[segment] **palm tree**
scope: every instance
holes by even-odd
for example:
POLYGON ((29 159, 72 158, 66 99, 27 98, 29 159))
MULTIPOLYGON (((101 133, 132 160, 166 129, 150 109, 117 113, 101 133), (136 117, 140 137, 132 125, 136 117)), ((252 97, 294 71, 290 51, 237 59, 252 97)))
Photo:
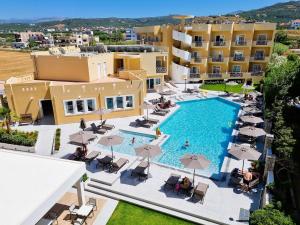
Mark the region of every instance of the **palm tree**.
POLYGON ((11 113, 10 109, 5 107, 1 107, 0 110, 0 116, 3 120, 3 125, 6 126, 7 133, 10 133, 11 129, 10 127, 11 119, 11 113))

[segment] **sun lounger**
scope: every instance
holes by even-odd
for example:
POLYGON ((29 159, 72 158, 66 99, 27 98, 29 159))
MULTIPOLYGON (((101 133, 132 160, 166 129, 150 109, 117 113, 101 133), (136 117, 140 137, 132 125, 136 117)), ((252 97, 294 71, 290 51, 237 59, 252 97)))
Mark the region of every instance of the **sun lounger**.
POLYGON ((84 157, 83 161, 87 163, 88 165, 95 159, 99 156, 100 152, 96 151, 94 151, 90 152, 86 157, 84 157))
POLYGON ((104 134, 108 131, 107 130, 96 126, 95 123, 91 123, 91 128, 93 132, 93 133, 104 134))
POLYGON ((107 124, 105 119, 100 126, 102 128, 108 130, 113 130, 111 129, 115 128, 115 126, 110 124, 107 124))
POLYGON ((161 116, 165 116, 167 113, 168 112, 164 112, 157 109, 153 109, 155 110, 152 112, 152 114, 161 116))
POLYGON ((136 121, 137 125, 141 127, 149 128, 153 125, 152 124, 145 120, 136 119, 136 121))
POLYGON ((148 168, 149 165, 147 161, 142 161, 136 168, 132 170, 131 175, 132 176, 136 175, 140 177, 138 178, 144 177, 148 178, 144 175, 147 175, 143 172, 148 168))
POLYGON ((160 111, 168 113, 171 111, 168 109, 164 109, 159 106, 160 105, 156 105, 156 108, 160 111))
POLYGON ((164 189, 168 188, 166 187, 172 187, 170 188, 174 190, 176 185, 181 177, 181 175, 171 173, 168 179, 166 180, 168 181, 165 181, 164 189))
POLYGON ((204 183, 199 182, 197 186, 194 188, 193 192, 193 196, 191 197, 196 198, 198 198, 196 197, 200 198, 200 201, 202 205, 204 201, 204 198, 209 187, 209 185, 204 183))
POLYGON ((178 88, 178 86, 174 83, 170 81, 169 80, 169 85, 170 83, 173 87, 178 88))
POLYGON ((129 162, 129 160, 124 158, 119 158, 117 161, 113 162, 112 163, 110 168, 110 172, 114 172, 117 173, 125 164, 129 162))
POLYGON ((99 168, 101 165, 103 169, 106 167, 110 166, 113 160, 111 156, 107 155, 103 158, 97 158, 98 163, 97 163, 96 167, 99 168))
POLYGON ((148 118, 144 117, 144 119, 149 123, 156 124, 160 121, 157 119, 149 118, 148 116, 148 118))

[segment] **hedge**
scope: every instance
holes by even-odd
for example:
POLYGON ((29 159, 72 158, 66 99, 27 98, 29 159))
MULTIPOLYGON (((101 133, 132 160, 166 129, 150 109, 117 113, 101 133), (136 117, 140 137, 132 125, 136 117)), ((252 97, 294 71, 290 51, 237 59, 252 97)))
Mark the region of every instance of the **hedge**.
POLYGON ((3 129, 0 129, 0 142, 3 143, 18 145, 27 146, 31 147, 35 145, 37 140, 38 134, 38 132, 37 131, 31 132, 24 132, 16 130, 14 130, 9 133, 7 133, 7 131, 3 129))
POLYGON ((54 148, 57 152, 58 151, 60 147, 60 143, 61 129, 59 128, 57 128, 55 133, 54 148))

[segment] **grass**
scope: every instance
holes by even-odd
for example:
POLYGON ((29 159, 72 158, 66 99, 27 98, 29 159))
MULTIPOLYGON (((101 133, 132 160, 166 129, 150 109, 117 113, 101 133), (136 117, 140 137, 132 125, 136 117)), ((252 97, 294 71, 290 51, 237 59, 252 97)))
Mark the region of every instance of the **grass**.
MULTIPOLYGON (((225 85, 223 84, 203 84, 201 87, 201 89, 217 91, 225 91, 225 85)), ((242 85, 244 84, 237 84, 239 85, 232 86, 226 85, 226 91, 234 93, 241 93, 243 92, 242 85)))
POLYGON ((136 224, 141 225, 191 225, 195 223, 188 222, 171 216, 155 211, 134 205, 125 202, 119 201, 118 205, 110 219, 107 224, 108 225, 132 225, 136 224))

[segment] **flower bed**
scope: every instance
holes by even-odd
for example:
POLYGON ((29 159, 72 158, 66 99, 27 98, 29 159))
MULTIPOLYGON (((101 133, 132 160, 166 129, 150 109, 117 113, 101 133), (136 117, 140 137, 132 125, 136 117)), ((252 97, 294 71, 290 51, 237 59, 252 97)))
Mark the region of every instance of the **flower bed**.
POLYGON ((16 130, 13 130, 9 133, 7 133, 7 131, 3 129, 0 129, 0 142, 3 143, 15 145, 19 145, 24 146, 31 147, 35 146, 37 140, 38 134, 38 132, 37 131, 29 132, 24 132, 16 130))

